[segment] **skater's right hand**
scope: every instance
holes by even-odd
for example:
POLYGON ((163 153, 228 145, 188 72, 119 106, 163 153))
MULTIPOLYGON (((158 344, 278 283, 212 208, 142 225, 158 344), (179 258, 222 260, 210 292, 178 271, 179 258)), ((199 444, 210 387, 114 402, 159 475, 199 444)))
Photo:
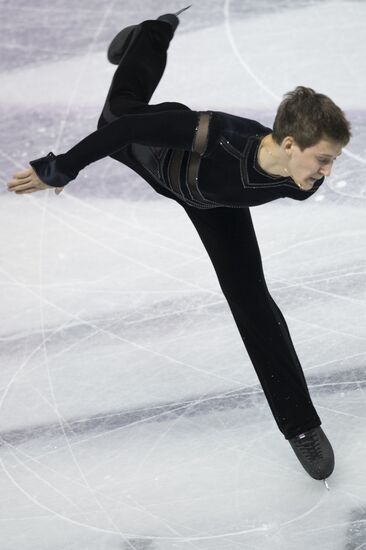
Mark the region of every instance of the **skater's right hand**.
POLYGON ((54 189, 57 195, 61 193, 64 187, 58 187, 56 188, 48 185, 41 181, 32 167, 13 174, 12 178, 7 184, 8 191, 13 192, 17 194, 23 194, 32 193, 43 190, 48 189, 54 189))

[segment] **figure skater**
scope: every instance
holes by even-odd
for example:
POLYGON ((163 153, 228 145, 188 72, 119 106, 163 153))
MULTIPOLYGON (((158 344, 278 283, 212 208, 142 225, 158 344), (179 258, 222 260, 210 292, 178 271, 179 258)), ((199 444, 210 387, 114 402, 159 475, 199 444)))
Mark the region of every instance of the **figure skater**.
POLYGON ((149 102, 164 72, 169 44, 179 23, 178 16, 185 8, 174 14, 168 14, 122 29, 109 45, 108 60, 117 66, 96 130, 63 154, 55 155, 51 152, 46 156, 29 162, 31 167, 16 173, 8 184, 8 191, 24 194, 54 187, 57 194, 88 165, 108 156, 128 166, 144 179, 160 194, 174 200, 183 207, 195 227, 210 258, 244 344, 258 376, 270 408, 280 430, 288 441, 305 470, 315 479, 326 479, 334 470, 334 454, 330 443, 320 426, 321 422, 312 402, 304 375, 284 317, 268 291, 263 271, 260 252, 251 218, 250 208, 284 197, 300 200, 310 199, 330 174, 333 162, 351 138, 351 127, 343 112, 330 98, 302 85, 286 94, 278 109, 272 130, 256 121, 216 111, 193 111, 183 104, 170 102, 153 105, 149 102))

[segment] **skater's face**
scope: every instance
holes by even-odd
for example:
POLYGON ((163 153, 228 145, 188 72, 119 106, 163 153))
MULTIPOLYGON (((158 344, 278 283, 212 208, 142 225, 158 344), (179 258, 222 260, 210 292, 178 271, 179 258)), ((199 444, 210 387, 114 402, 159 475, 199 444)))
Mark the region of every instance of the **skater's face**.
POLYGON ((288 172, 297 184, 308 188, 312 186, 316 180, 329 176, 333 167, 333 163, 342 151, 342 145, 338 143, 325 138, 320 140, 316 145, 306 148, 302 152, 292 137, 286 137, 283 143, 288 159, 288 172))

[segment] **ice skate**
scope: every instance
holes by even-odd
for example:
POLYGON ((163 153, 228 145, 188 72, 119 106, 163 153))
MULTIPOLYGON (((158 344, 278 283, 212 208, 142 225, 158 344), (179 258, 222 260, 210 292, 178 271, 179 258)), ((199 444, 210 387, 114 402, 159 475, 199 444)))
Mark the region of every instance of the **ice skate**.
MULTIPOLYGON (((108 48, 107 55, 109 62, 115 65, 119 64, 123 56, 127 51, 129 47, 132 43, 139 30, 139 25, 132 25, 121 30, 113 39, 108 48)), ((179 23, 178 15, 192 6, 188 6, 173 14, 165 14, 158 17, 157 20, 166 22, 171 26, 174 33, 179 23)))
POLYGON ((120 62, 123 55, 127 50, 132 41, 133 36, 138 32, 138 25, 133 25, 125 28, 120 31, 113 39, 108 47, 107 56, 108 59, 111 64, 118 65, 120 62))
POLYGON ((335 465, 333 449, 329 441, 320 426, 299 434, 288 440, 303 467, 312 478, 319 480, 324 480, 332 474, 335 465))
POLYGON ((191 5, 190 5, 186 7, 173 14, 165 14, 161 16, 158 17, 157 20, 168 22, 173 28, 174 33, 179 23, 179 20, 178 15, 185 11, 191 7, 191 5))

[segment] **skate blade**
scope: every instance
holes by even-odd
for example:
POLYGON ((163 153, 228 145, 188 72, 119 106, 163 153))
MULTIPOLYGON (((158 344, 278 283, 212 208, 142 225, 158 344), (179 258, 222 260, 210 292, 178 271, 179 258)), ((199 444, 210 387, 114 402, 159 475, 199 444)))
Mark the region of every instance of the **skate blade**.
POLYGON ((324 481, 325 486, 328 491, 330 490, 328 483, 326 479, 322 480, 324 481))
POLYGON ((184 8, 183 8, 174 14, 177 16, 191 7, 193 5, 190 5, 188 6, 184 8))

